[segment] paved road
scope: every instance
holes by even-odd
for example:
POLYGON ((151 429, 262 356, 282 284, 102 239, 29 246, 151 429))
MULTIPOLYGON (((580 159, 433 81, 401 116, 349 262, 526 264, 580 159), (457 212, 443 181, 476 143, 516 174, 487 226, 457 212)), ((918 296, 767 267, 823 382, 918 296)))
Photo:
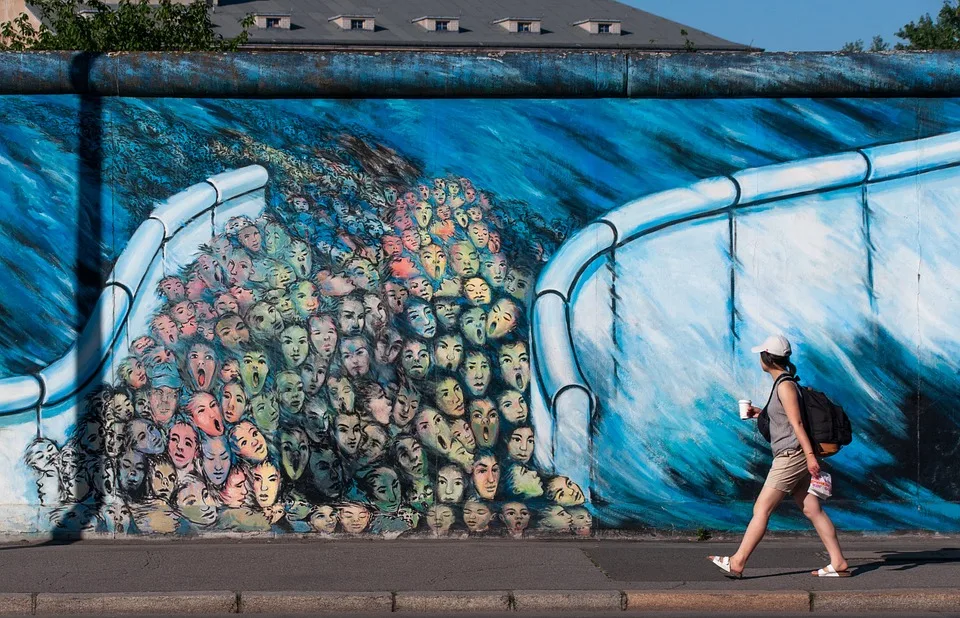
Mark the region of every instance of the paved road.
POLYGON ((855 577, 820 581, 807 572, 827 563, 821 547, 813 540, 769 539, 760 546, 742 581, 727 581, 703 556, 731 553, 736 545, 728 542, 635 541, 449 540, 407 540, 387 541, 302 539, 178 541, 84 541, 67 545, 0 545, 0 592, 109 592, 219 590, 276 591, 588 590, 696 589, 701 590, 802 590, 924 588, 956 587, 960 579, 960 539, 953 537, 893 537, 844 540, 855 577))

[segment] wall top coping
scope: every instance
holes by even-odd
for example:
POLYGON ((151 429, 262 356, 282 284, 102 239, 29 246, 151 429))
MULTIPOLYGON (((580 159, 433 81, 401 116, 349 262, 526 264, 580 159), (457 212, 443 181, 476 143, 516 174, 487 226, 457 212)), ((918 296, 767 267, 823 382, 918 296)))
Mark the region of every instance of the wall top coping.
POLYGON ((352 49, 290 52, 171 52, 88 54, 73 52, 0 52, 0 94, 76 94, 137 97, 392 98, 452 97, 583 98, 909 97, 960 97, 960 52, 815 53, 700 52, 658 53, 586 50, 390 50, 352 49))

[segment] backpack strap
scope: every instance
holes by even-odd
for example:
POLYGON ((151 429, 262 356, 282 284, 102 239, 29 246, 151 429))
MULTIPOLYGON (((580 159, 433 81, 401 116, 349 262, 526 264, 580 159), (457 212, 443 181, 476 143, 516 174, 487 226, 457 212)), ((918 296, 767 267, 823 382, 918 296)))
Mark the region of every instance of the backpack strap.
POLYGON ((778 395, 777 390, 780 384, 785 381, 791 381, 798 382, 798 378, 792 374, 782 373, 775 381, 773 385, 767 402, 762 410, 766 410, 775 395, 778 395))
MULTIPOLYGON (((799 376, 788 374, 782 374, 775 382, 771 396, 776 392, 781 381, 790 381, 794 382, 797 390, 800 406, 801 424, 810 441, 816 456, 822 455, 822 450, 820 444, 814 438, 811 432, 811 426, 803 393, 803 389, 799 384, 799 376)), ((777 393, 778 399, 780 395, 777 393)))

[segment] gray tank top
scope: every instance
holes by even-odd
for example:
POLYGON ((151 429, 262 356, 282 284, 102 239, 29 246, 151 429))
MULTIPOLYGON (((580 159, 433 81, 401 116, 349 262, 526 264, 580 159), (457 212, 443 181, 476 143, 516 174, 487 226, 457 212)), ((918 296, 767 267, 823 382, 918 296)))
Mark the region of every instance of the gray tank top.
MULTIPOLYGON (((767 406, 770 423, 771 450, 775 456, 786 450, 799 449, 800 445, 795 432, 788 418, 784 408, 776 391, 773 391, 767 406)), ((786 383, 796 388, 795 382, 784 379, 780 383, 786 383)))

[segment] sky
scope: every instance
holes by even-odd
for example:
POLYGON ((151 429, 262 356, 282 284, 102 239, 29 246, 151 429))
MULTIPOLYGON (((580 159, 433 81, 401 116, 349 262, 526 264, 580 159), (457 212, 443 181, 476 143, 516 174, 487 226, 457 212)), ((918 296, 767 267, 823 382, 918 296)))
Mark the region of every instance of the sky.
POLYGON ((725 39, 762 48, 768 51, 830 51, 839 49, 846 42, 862 39, 868 43, 874 35, 880 34, 888 41, 896 42, 895 32, 905 24, 916 19, 925 13, 937 14, 944 0, 620 0, 627 4, 710 33, 725 39))

